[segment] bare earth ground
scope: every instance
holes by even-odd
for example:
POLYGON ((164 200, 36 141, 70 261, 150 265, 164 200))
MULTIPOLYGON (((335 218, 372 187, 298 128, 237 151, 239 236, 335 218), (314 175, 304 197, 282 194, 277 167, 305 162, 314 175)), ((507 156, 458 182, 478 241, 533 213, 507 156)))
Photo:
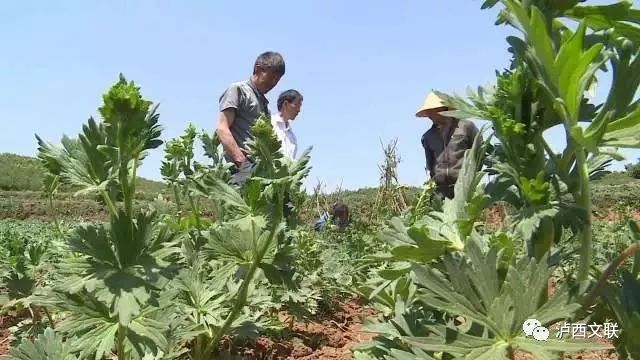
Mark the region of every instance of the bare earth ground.
POLYGON ((0 355, 4 355, 8 353, 9 345, 9 331, 4 329, 0 329, 0 355))
MULTIPOLYGON (((509 225, 505 208, 500 205, 494 205, 494 206, 487 208, 484 213, 484 219, 488 228, 495 229, 509 225)), ((617 223, 625 219, 625 215, 636 221, 640 221, 640 208, 631 210, 627 215, 613 209, 607 209, 593 215, 593 221, 604 221, 608 223, 617 223)))
MULTIPOLYGON (((351 299, 340 306, 339 310, 326 319, 318 322, 307 322, 293 321, 292 335, 289 339, 275 340, 265 336, 260 336, 254 344, 226 351, 221 358, 225 360, 235 359, 258 360, 319 360, 323 359, 332 360, 353 360, 350 348, 361 342, 370 340, 374 335, 360 332, 362 325, 359 317, 375 315, 375 311, 355 299, 351 299)), ((606 350, 595 352, 585 352, 572 355, 565 355, 564 360, 619 360, 615 350, 606 350)), ((9 333, 7 329, 17 323, 18 319, 8 316, 0 318, 0 356, 7 354, 9 346, 9 333)), ((516 352, 515 360, 535 360, 531 355, 520 352, 516 352)), ((288 318, 286 313, 282 312, 278 315, 284 323, 288 318)), ((598 339, 599 343, 608 344, 607 339, 598 339)))
MULTIPOLYGON (((361 342, 370 340, 374 335, 360 332, 362 325, 359 317, 375 315, 375 311, 365 306, 356 299, 351 299, 340 306, 339 310, 326 319, 319 322, 304 322, 294 321, 291 329, 293 333, 293 338, 285 340, 273 340, 265 336, 259 337, 255 345, 233 350, 232 354, 248 360, 295 359, 307 360, 318 359, 347 360, 353 359, 349 349, 353 346, 361 342)), ((285 324, 288 317, 286 313, 282 312, 278 315, 285 324)))
MULTIPOLYGON (((235 359, 258 360, 293 359, 310 360, 315 359, 352 360, 349 348, 361 342, 370 340, 373 335, 359 332, 362 326, 359 316, 371 316, 375 314, 374 310, 365 306, 356 299, 352 299, 340 305, 338 310, 326 319, 318 322, 307 322, 293 321, 292 338, 284 340, 273 340, 266 336, 260 336, 254 344, 230 351, 222 358, 235 359)), ((16 324, 20 320, 9 316, 0 317, 0 356, 8 354, 10 335, 8 328, 16 324)), ((279 316, 284 323, 289 317, 285 312, 281 312, 279 316)))
POLYGON ((8 354, 9 345, 10 341, 10 331, 7 329, 18 323, 17 319, 11 316, 0 316, 0 356, 8 354))
MULTIPOLYGON (((565 355, 563 360, 619 360, 618 356, 614 350, 595 351, 577 353, 570 355, 565 355)), ((516 352, 514 359, 517 360, 536 360, 532 355, 520 352, 516 352)), ((605 340, 599 338, 597 342, 605 345, 609 345, 606 338, 605 340)))
MULTIPOLYGON (((259 337, 255 344, 232 350, 227 353, 227 359, 267 360, 278 359, 289 360, 293 359, 308 360, 317 359, 340 360, 353 360, 349 349, 362 341, 370 340, 373 335, 359 332, 362 326, 359 317, 375 315, 374 311, 356 300, 352 299, 342 305, 338 311, 325 320, 307 323, 294 321, 292 329, 292 337, 288 339, 272 339, 266 336, 259 337)), ((619 360, 614 349, 595 352, 585 352, 572 355, 565 355, 564 360, 619 360)), ((0 356, 7 354, 9 346, 9 328, 20 320, 9 316, 0 316, 0 356)), ((499 206, 486 210, 486 222, 489 227, 498 227, 505 225, 505 210, 499 206)), ((27 206, 22 207, 19 215, 23 218, 37 218, 48 219, 47 214, 38 206, 27 206)), ((104 217, 98 209, 83 209, 69 210, 69 215, 79 212, 88 217, 98 220, 104 217)), ((610 211, 601 215, 597 217, 612 223, 621 220, 620 214, 610 211)), ((515 360, 534 360, 532 356, 528 354, 516 352, 515 360)), ((636 210, 630 215, 636 220, 640 220, 640 210, 636 210)), ((279 315, 283 320, 288 317, 284 312, 279 315)), ((600 343, 609 344, 606 339, 598 339, 600 343)))

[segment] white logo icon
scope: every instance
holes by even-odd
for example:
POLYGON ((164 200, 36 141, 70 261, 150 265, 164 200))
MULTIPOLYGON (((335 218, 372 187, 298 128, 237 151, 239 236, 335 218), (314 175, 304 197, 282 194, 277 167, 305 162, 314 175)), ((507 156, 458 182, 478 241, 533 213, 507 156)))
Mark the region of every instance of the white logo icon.
POLYGON ((542 325, 538 320, 534 319, 527 319, 523 324, 523 329, 526 335, 528 336, 532 336, 534 330, 542 325))
POLYGON ((523 324, 523 330, 527 336, 533 336, 535 340, 542 341, 546 341, 549 337, 549 330, 542 326, 541 322, 536 319, 527 319, 523 324))
POLYGON ((541 326, 534 329, 533 334, 534 339, 538 340, 539 341, 546 341, 549 337, 549 330, 546 328, 541 326))

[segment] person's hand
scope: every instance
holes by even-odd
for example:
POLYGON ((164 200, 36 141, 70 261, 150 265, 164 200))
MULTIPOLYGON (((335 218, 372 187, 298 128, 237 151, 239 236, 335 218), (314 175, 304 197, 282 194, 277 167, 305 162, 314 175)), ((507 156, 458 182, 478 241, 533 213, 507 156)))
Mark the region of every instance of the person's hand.
POLYGON ((233 160, 235 165, 239 168, 246 162, 246 157, 243 152, 239 152, 239 154, 235 156, 233 160))

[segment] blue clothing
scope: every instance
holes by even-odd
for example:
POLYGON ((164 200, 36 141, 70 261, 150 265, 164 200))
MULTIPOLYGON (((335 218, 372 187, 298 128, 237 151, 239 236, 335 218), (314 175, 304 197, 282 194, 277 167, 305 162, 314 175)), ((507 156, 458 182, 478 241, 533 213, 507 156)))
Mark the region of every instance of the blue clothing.
POLYGON ((326 211, 321 214, 320 219, 317 220, 314 224, 314 229, 317 231, 324 229, 325 226, 330 217, 328 213, 326 211))

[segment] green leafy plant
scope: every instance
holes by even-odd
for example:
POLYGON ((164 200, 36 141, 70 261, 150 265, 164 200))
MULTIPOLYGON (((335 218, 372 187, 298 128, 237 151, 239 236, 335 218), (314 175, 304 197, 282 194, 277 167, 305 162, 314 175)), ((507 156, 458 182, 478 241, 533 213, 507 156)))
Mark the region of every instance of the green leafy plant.
POLYGON ((10 349, 7 359, 14 360, 77 360, 77 356, 74 356, 70 346, 64 343, 61 335, 56 333, 53 329, 48 328, 33 341, 28 341, 15 348, 10 349))
POLYGON ((625 171, 626 169, 628 175, 633 178, 636 179, 640 179, 640 160, 638 163, 634 164, 629 164, 625 165, 625 171))
MULTIPOLYGON (((625 1, 610 6, 583 6, 573 2, 562 5, 504 0, 499 22, 507 23, 522 32, 523 38, 512 36, 507 39, 514 55, 515 72, 504 78, 504 82, 531 84, 533 92, 529 92, 530 99, 524 103, 526 107, 520 107, 528 90, 519 93, 519 86, 510 87, 498 84, 498 89, 510 89, 510 91, 497 92, 489 101, 483 100, 485 91, 480 91, 472 106, 460 99, 450 101, 453 107, 462 110, 458 115, 473 114, 492 121, 498 132, 513 128, 516 133, 531 130, 531 114, 538 114, 536 120, 538 132, 559 124, 565 129, 567 147, 561 155, 554 154, 548 146, 541 144, 532 146, 536 154, 547 152, 550 165, 558 184, 562 182, 584 214, 591 214, 591 192, 590 181, 593 169, 600 170, 607 160, 599 161, 606 155, 620 160, 620 155, 605 150, 609 146, 638 148, 640 140, 637 134, 640 127, 639 108, 633 98, 640 82, 636 69, 640 64, 635 56, 639 50, 638 43, 633 41, 636 35, 628 29, 636 27, 625 22, 637 17, 631 2, 625 1), (608 64, 614 69, 612 84, 605 102, 598 107, 590 106, 585 92, 595 83, 597 71, 608 64), (580 23, 574 32, 561 22, 561 18, 577 19, 580 23), (605 34, 597 32, 603 30, 602 20, 615 26, 605 34), (590 123, 584 129, 579 123, 590 123), (505 123, 517 126, 504 128, 505 123), (595 32, 587 35, 588 27, 595 32), (593 155, 590 163, 589 154, 593 155)), ((583 225, 579 227, 582 241, 581 260, 578 276, 580 280, 587 280, 591 263, 592 234, 590 218, 585 216, 583 225)), ((549 236, 557 238, 551 225, 542 224, 542 251, 535 252, 539 257, 551 243, 549 236)), ((522 183, 516 186, 522 192, 533 194, 537 189, 546 191, 544 187, 532 187, 522 183)), ((506 157, 511 168, 523 163, 515 159, 506 157)), ((483 7, 495 6, 499 1, 486 1, 483 7)), ((503 145, 509 147, 513 141, 503 139, 503 145)), ((528 197, 542 201, 544 197, 528 197)))
POLYGON ((638 300, 640 297, 640 280, 634 275, 628 271, 624 271, 622 275, 622 286, 618 288, 608 285, 604 291, 604 297, 606 302, 613 312, 616 323, 621 327, 621 333, 613 340, 620 358, 637 358, 640 354, 640 303, 638 300))
MULTIPOLYGON (((380 232, 379 236, 389 245, 388 253, 368 257, 369 261, 380 261, 384 264, 382 269, 376 271, 376 276, 357 288, 359 293, 373 302, 374 307, 382 312, 382 318, 370 324, 370 328, 382 332, 383 337, 376 340, 375 345, 362 345, 377 356, 407 356, 408 352, 416 356, 427 356, 424 352, 398 340, 398 336, 415 336, 428 334, 424 324, 435 324, 435 317, 441 321, 449 316, 419 301, 424 289, 410 275, 413 266, 426 264, 439 268, 443 267, 442 258, 445 254, 463 251, 467 245, 471 235, 476 233, 475 226, 488 199, 484 191, 484 186, 481 182, 484 173, 481 169, 488 145, 489 139, 483 141, 480 133, 475 139, 472 148, 465 153, 465 160, 455 187, 455 195, 453 199, 445 199, 441 208, 430 208, 420 217, 418 211, 403 217, 394 217, 388 222, 389 226, 380 232)), ((425 201, 430 187, 426 187, 425 193, 419 201, 425 201)))
POLYGON ((63 182, 77 188, 77 194, 86 193, 100 195, 109 212, 110 220, 108 224, 79 226, 67 240, 68 249, 75 255, 60 263, 58 271, 65 279, 33 301, 54 306, 58 310, 70 312, 57 329, 70 337, 69 344, 83 358, 93 357, 98 359, 115 351, 120 359, 140 359, 149 354, 154 354, 166 341, 161 334, 162 324, 149 318, 148 313, 158 306, 159 293, 175 272, 171 259, 178 250, 176 237, 168 228, 157 221, 155 213, 143 211, 134 212, 133 203, 136 186, 136 171, 148 151, 162 145, 156 110, 149 101, 143 99, 137 86, 122 76, 103 97, 103 105, 98 109, 104 121, 98 123, 91 117, 76 141, 64 137, 62 148, 47 143, 38 136, 39 157, 48 171, 63 182))
POLYGON ((465 244, 488 199, 483 190, 485 185, 480 182, 484 174, 481 168, 487 146, 488 140, 483 141, 479 134, 475 140, 471 149, 465 153, 464 163, 455 186, 455 197, 451 199, 445 199, 441 210, 432 210, 424 216, 412 222, 404 220, 400 217, 394 217, 389 222, 390 226, 382 231, 380 235, 391 247, 390 253, 394 260, 407 262, 428 263, 436 260, 447 251, 459 251, 464 249, 465 244))
MULTIPOLYGON (((54 326, 53 318, 47 307, 34 305, 29 297, 56 279, 51 279, 53 272, 49 263, 55 261, 57 257, 53 250, 54 244, 51 238, 47 238, 51 233, 38 228, 33 225, 29 226, 18 226, 12 223, 7 223, 0 227, 0 283, 3 288, 0 292, 0 313, 12 312, 17 315, 27 311, 30 319, 25 319, 12 329, 15 337, 21 334, 37 334, 47 326, 54 326), (42 320, 46 315, 46 321, 42 320)), ((19 337, 16 341, 20 341, 19 337)))
MULTIPOLYGON (((602 295, 602 305, 611 311, 611 315, 615 320, 621 331, 614 341, 618 354, 625 358, 636 358, 640 353, 640 344, 638 340, 640 333, 640 319, 638 315, 640 304, 637 300, 640 289, 640 281, 637 276, 640 272, 640 227, 633 221, 628 221, 628 229, 627 236, 620 234, 631 242, 603 271, 595 270, 598 280, 587 297, 583 301, 584 307, 591 307, 596 301, 598 296, 602 295), (620 274, 618 281, 612 283, 609 280, 616 271, 620 274), (633 260, 630 269, 621 267, 629 258, 633 260)), ((599 315, 596 307, 595 316, 608 317, 609 313, 599 315)))
POLYGON ((283 241, 286 224, 283 211, 284 195, 300 186, 308 171, 309 149, 298 160, 292 163, 280 153, 280 145, 267 118, 259 118, 252 127, 253 138, 248 143, 249 155, 256 160, 256 168, 244 187, 238 188, 230 185, 220 172, 210 168, 198 168, 193 176, 188 176, 184 186, 193 195, 219 202, 225 215, 209 226, 196 225, 204 240, 202 247, 193 252, 192 264, 200 264, 197 268, 185 269, 179 279, 175 300, 181 305, 186 323, 195 325, 199 332, 191 349, 191 355, 198 359, 207 359, 218 350, 219 343, 223 336, 237 334, 257 325, 262 314, 270 304, 264 297, 265 305, 261 307, 255 295, 265 290, 257 285, 265 279, 273 284, 287 286, 291 285, 291 273, 288 265, 292 259, 287 255, 291 250, 283 241), (209 276, 212 272, 216 274, 213 279, 209 276))
MULTIPOLYGON (((419 287, 418 301, 425 306, 462 319, 465 323, 457 325, 451 320, 444 324, 433 321, 423 322, 413 330, 406 328, 401 332, 389 328, 382 335, 401 343, 404 347, 389 352, 389 359, 414 358, 418 355, 433 358, 447 354, 455 358, 474 359, 514 359, 516 351, 527 352, 540 359, 553 358, 562 352, 573 352, 589 349, 604 349, 608 347, 583 342, 549 339, 542 344, 523 333, 522 324, 528 319, 538 319, 545 328, 563 319, 572 318, 581 307, 576 296, 583 293, 567 286, 562 288, 548 300, 544 297, 547 287, 547 280, 551 271, 544 257, 539 263, 533 258, 525 258, 511 262, 505 277, 501 279, 498 270, 502 251, 497 247, 489 247, 487 240, 474 233, 463 252, 443 255, 444 272, 431 267, 416 264, 411 267, 412 276, 419 287)), ((369 331, 379 331, 381 326, 372 326, 369 331)), ((398 319, 404 312, 396 313, 395 321, 401 324, 398 319)))
MULTIPOLYGON (((548 2, 544 1, 490 0, 483 3, 483 9, 503 4, 497 23, 511 25, 523 35, 507 37, 513 57, 509 69, 497 74, 497 84, 492 88, 481 88, 469 94, 469 100, 440 93, 452 110, 445 114, 459 118, 487 119, 491 122, 498 144, 489 146, 486 160, 469 154, 479 154, 477 145, 466 154, 465 165, 474 171, 462 172, 456 186, 454 200, 443 203, 443 210, 406 224, 396 217, 383 234, 391 245, 391 254, 379 258, 395 263, 381 274, 391 280, 414 274, 418 297, 427 305, 452 316, 462 316, 469 327, 462 331, 449 323, 427 325, 430 335, 417 338, 407 337, 408 330, 424 334, 424 328, 399 330, 385 334, 394 346, 378 345, 387 349, 386 358, 423 358, 427 351, 431 357, 448 355, 457 358, 512 358, 518 349, 534 354, 538 358, 550 358, 565 350, 576 350, 583 345, 547 342, 544 348, 517 333, 526 316, 544 318, 543 325, 562 319, 575 317, 586 308, 585 301, 598 295, 599 284, 611 274, 606 271, 585 298, 586 285, 570 297, 562 290, 548 299, 549 263, 556 263, 565 256, 550 256, 553 249, 570 232, 579 234, 581 244, 577 283, 587 285, 592 266, 591 181, 607 174, 606 167, 621 156, 607 147, 640 148, 638 102, 634 99, 640 80, 638 73, 638 13, 630 1, 604 6, 580 6, 578 1, 548 2), (500 200, 519 210, 510 229, 500 234, 481 235, 473 225, 480 210, 500 200), (597 106, 591 104, 586 93, 596 85, 598 70, 613 68, 613 81, 605 102, 597 106), (557 155, 546 142, 543 132, 559 124, 566 131, 567 148, 557 155), (484 174, 497 175, 486 185, 474 186, 472 180, 484 174), (527 243, 528 257, 517 259, 516 243, 527 243), (470 239, 492 244, 490 252, 480 252, 470 239), (561 21, 565 18, 579 21, 578 29, 571 29, 561 21), (481 162, 488 166, 484 172, 478 170, 481 162), (498 250, 507 256, 498 261, 498 250), (522 278, 518 271, 530 274, 522 278)), ((400 315, 404 316, 414 308, 409 307, 400 315)), ((398 298, 389 300, 402 304, 398 298)))

